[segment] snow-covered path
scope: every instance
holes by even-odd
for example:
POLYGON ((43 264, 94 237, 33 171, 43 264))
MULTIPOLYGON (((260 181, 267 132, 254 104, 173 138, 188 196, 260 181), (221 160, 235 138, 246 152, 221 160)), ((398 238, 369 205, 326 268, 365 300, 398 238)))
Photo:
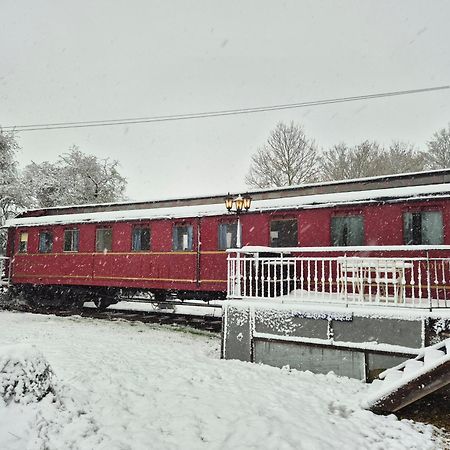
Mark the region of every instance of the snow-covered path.
POLYGON ((32 343, 43 352, 58 377, 57 389, 63 404, 44 401, 38 406, 5 406, 0 402, 0 449, 44 448, 55 449, 339 449, 429 449, 441 447, 432 438, 432 427, 397 420, 394 416, 382 417, 361 409, 358 402, 366 395, 367 386, 357 381, 333 376, 316 375, 219 359, 220 340, 216 336, 198 335, 135 323, 97 321, 73 317, 69 318, 0 312, 0 344, 32 343))

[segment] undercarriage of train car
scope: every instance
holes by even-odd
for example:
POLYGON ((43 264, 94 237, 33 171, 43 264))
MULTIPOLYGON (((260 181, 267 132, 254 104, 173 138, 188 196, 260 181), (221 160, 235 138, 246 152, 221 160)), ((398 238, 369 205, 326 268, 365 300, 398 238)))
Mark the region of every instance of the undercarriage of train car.
POLYGON ((68 309, 79 309, 83 307, 84 303, 91 302, 100 310, 104 310, 109 306, 117 303, 121 301, 133 300, 137 299, 142 302, 163 302, 170 299, 187 300, 195 299, 204 301, 208 301, 212 299, 226 299, 226 292, 197 291, 177 290, 151 290, 145 289, 87 286, 54 285, 24 284, 11 284, 7 291, 7 297, 11 300, 18 300, 30 307, 37 306, 42 307, 68 309))

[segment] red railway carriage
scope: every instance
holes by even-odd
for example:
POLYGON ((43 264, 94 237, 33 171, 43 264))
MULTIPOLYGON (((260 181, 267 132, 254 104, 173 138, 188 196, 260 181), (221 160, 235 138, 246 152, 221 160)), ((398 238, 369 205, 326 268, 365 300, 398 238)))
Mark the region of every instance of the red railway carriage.
MULTIPOLYGON (((225 296, 227 284, 226 249, 236 247, 237 217, 226 211, 222 196, 205 197, 147 202, 62 207, 27 211, 7 223, 8 233, 7 255, 10 259, 10 284, 31 297, 37 295, 53 301, 81 301, 93 295, 103 307, 113 301, 120 290, 148 290, 161 298, 168 292, 176 292, 180 297, 225 296)), ((250 211, 240 216, 243 245, 277 247, 366 246, 369 253, 372 246, 413 245, 450 245, 450 170, 437 171, 363 179, 252 192, 253 201, 250 211)))

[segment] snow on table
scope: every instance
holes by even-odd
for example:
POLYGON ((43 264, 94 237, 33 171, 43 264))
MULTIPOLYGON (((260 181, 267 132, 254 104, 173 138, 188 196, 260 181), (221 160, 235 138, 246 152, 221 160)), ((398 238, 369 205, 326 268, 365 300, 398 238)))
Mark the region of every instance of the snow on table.
POLYGON ((219 359, 220 340, 213 335, 184 333, 158 326, 138 323, 96 321, 77 317, 59 317, 0 312, 0 345, 24 343, 32 343, 42 351, 55 373, 57 399, 44 399, 40 404, 7 406, 0 402, 0 448, 19 449, 150 449, 398 449, 430 449, 443 447, 433 436, 434 428, 389 416, 377 416, 361 408, 360 403, 367 394, 367 386, 359 381, 328 375, 322 375, 219 359))

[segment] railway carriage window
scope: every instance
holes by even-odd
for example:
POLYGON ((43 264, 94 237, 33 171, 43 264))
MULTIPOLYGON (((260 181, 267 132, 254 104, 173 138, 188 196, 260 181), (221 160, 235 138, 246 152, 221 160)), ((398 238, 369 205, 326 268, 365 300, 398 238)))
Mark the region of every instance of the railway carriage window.
POLYGON ((28 238, 28 232, 22 232, 20 233, 19 246, 19 253, 25 253, 27 252, 28 238))
POLYGON ((53 238, 52 233, 48 232, 41 232, 39 235, 39 252, 42 253, 50 253, 52 250, 53 242, 53 238))
POLYGON ((333 246, 360 246, 364 245, 364 222, 362 216, 338 216, 336 217, 332 217, 331 222, 331 238, 333 246))
POLYGON ((112 229, 110 228, 104 228, 102 229, 97 229, 96 232, 96 251, 99 252, 107 252, 112 250, 112 229))
POLYGON ((74 229, 70 230, 65 230, 64 233, 64 252, 78 252, 79 246, 79 230, 77 229, 74 229))
POLYGON ((443 225, 442 212, 438 211, 417 212, 405 213, 403 217, 404 221, 404 243, 407 245, 443 245, 443 225))
POLYGON ((270 228, 270 245, 273 247, 298 247, 298 228, 296 219, 286 219, 284 220, 275 220, 271 221, 270 228))
POLYGON ((173 231, 173 251, 188 251, 192 250, 193 246, 193 227, 190 225, 185 225, 181 226, 174 226, 173 231))
POLYGON ((232 223, 219 223, 219 250, 225 250, 231 248, 237 248, 237 222, 232 223))
POLYGON ((132 234, 132 251, 143 251, 150 250, 150 229, 147 227, 134 227, 132 234))

